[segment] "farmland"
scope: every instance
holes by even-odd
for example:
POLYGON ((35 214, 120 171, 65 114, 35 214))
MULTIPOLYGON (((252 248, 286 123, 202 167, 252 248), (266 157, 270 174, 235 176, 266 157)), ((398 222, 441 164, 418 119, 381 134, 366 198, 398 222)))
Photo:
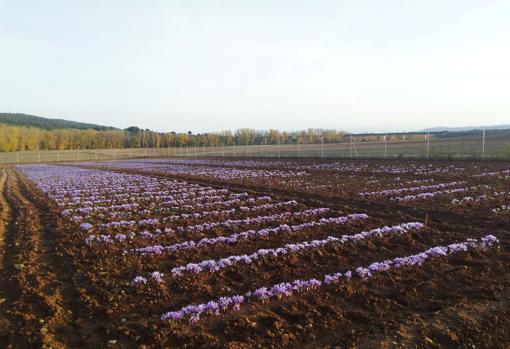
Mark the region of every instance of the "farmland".
POLYGON ((505 348, 510 345, 510 162, 482 161, 434 161, 237 158, 197 157, 34 164, 0 167, 0 347, 46 347, 59 348, 90 347, 149 348, 156 347, 259 348, 278 347, 401 348, 478 347, 505 348))

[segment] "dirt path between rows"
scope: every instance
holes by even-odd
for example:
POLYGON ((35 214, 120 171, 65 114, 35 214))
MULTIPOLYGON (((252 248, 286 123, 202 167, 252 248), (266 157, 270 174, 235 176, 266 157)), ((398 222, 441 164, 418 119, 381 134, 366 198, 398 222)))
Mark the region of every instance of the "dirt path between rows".
POLYGON ((64 348, 75 347, 80 341, 73 324, 75 306, 73 299, 72 270, 68 270, 65 262, 61 259, 63 254, 58 251, 59 245, 55 243, 56 229, 55 216, 46 208, 38 207, 36 203, 42 204, 41 197, 30 189, 26 179, 12 168, 3 168, 0 173, 0 214, 1 220, 0 233, 2 237, 0 287, 0 348, 32 348, 36 347, 49 348, 64 348))

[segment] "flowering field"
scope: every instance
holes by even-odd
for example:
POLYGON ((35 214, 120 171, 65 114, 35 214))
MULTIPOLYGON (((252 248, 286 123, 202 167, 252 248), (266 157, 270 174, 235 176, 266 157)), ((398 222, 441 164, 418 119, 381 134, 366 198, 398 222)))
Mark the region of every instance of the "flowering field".
POLYGON ((131 348, 168 347, 248 348, 255 347, 339 347, 344 348, 405 347, 505 347, 509 346, 510 235, 510 164, 505 163, 294 160, 162 159, 53 165, 23 165, 16 168, 0 168, 1 255, 3 264, 0 297, 0 346, 39 347, 108 347, 131 348))

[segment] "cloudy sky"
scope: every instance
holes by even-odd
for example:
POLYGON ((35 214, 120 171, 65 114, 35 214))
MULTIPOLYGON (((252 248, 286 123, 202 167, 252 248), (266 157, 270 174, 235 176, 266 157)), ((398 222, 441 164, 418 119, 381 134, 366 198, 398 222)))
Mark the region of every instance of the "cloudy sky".
POLYGON ((383 131, 414 130, 432 126, 456 126, 510 123, 510 1, 506 0, 350 1, 247 0, 243 1, 101 0, 0 0, 0 112, 18 112, 124 127, 136 125, 162 131, 211 131, 244 127, 289 130, 308 128, 331 128, 353 131, 383 131))

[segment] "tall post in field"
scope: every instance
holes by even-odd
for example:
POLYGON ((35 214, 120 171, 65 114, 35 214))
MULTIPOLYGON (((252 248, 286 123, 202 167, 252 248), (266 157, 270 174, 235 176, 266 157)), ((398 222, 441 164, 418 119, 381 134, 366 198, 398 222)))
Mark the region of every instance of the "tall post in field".
POLYGON ((430 159, 430 132, 427 132, 427 159, 430 159))
POLYGON ((352 159, 353 155, 353 139, 351 134, 350 139, 350 156, 352 159))
POLYGON ((485 158, 485 141, 486 131, 484 128, 482 131, 482 160, 486 159, 485 158))
POLYGON ((321 136, 321 158, 325 157, 324 156, 324 143, 323 136, 321 136))
POLYGON ((384 138, 384 157, 386 160, 387 156, 387 136, 385 133, 384 138))

